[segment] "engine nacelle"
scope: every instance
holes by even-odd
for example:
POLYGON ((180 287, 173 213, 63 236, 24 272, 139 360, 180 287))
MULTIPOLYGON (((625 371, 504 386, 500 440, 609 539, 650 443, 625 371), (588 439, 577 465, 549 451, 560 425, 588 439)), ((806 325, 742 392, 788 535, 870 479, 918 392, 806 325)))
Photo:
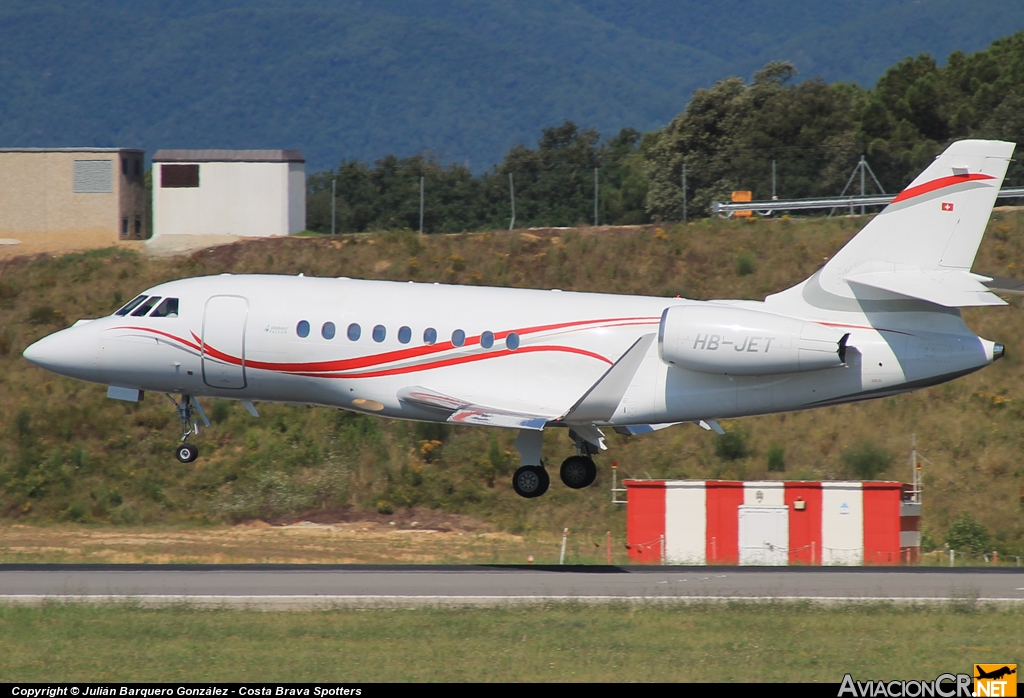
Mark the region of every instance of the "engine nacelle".
POLYGON ((844 366, 848 332, 812 322, 745 308, 703 304, 672 306, 663 312, 659 329, 659 356, 668 364, 698 372, 734 375, 768 375, 810 371, 844 366))

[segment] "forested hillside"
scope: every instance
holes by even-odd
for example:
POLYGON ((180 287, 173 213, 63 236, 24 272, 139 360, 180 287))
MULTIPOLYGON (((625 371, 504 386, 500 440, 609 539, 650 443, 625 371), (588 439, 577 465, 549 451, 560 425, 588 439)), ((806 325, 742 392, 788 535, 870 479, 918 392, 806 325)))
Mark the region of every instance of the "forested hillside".
MULTIPOLYGON (((517 462, 513 431, 399 422, 332 409, 260 404, 258 420, 234 402, 206 401, 214 425, 196 440, 204 455, 193 464, 180 464, 172 455, 179 427, 170 401, 153 393, 138 405, 106 399, 104 387, 61 378, 30 365, 19 354, 29 343, 80 318, 106 314, 149 285, 176 277, 227 272, 265 272, 545 288, 699 298, 734 297, 758 299, 804 279, 862 226, 864 219, 726 221, 710 219, 686 225, 425 236, 399 232, 324 238, 253 240, 170 260, 146 259, 124 251, 106 250, 60 257, 17 258, 0 262, 0 518, 30 522, 65 521, 123 524, 297 520, 309 516, 325 522, 345 511, 397 511, 413 505, 468 515, 510 531, 622 532, 625 515, 609 503, 609 464, 616 460, 624 477, 841 479, 862 477, 907 480, 911 433, 926 458, 924 524, 926 547, 952 540, 956 549, 1024 555, 1022 504, 1024 429, 1024 305, 1015 298, 1007 308, 965 309, 966 322, 979 334, 1007 345, 1006 358, 970 376, 913 394, 833 408, 732 421, 724 438, 686 424, 636 438, 610 434, 610 450, 600 456, 597 484, 585 491, 571 491, 556 482, 543 498, 525 501, 514 494, 509 481, 517 462)), ((1024 214, 1001 213, 989 225, 975 270, 1013 276, 1024 251, 1024 214)), ((545 435, 546 458, 557 463, 573 449, 563 429, 545 435)))
POLYGON ((660 128, 685 107, 694 91, 732 74, 746 78, 769 61, 790 60, 804 75, 871 86, 888 65, 923 52, 942 57, 957 49, 972 52, 1024 23, 1024 6, 1016 0, 964 3, 957 0, 717 0, 521 0, 514 3, 486 0, 425 3, 412 0, 102 0, 6 0, 0 7, 0 146, 113 146, 158 148, 299 148, 308 156, 311 171, 335 166, 341 159, 375 160, 391 153, 403 158, 426 151, 480 173, 492 166, 516 143, 532 143, 542 128, 570 121, 611 135, 628 126, 644 132, 660 128))
MULTIPOLYGON (((629 127, 607 137, 570 122, 544 129, 536 146, 513 146, 499 165, 478 177, 465 167, 421 156, 381 158, 372 165, 354 159, 309 177, 308 226, 315 231, 331 231, 331 185, 336 186, 336 230, 344 232, 419 227, 419 177, 426 183, 424 229, 427 233, 507 228, 511 219, 511 187, 515 189, 517 225, 568 226, 593 222, 596 184, 599 223, 626 224, 683 219, 682 170, 686 164, 688 217, 707 217, 712 201, 728 201, 732 190, 751 190, 756 201, 772 195, 772 166, 775 162, 776 192, 781 199, 839 195, 863 154, 886 192, 897 193, 952 140, 974 137, 1024 142, 1024 32, 1017 32, 974 54, 952 53, 943 66, 927 54, 906 59, 889 68, 871 89, 817 78, 802 80, 791 63, 773 62, 756 72, 750 82, 731 77, 696 92, 686 109, 662 129, 643 134, 629 127)), ((1024 165, 1015 161, 1008 172, 1007 185, 1024 185, 1024 165)), ((872 179, 868 179, 869 193, 877 192, 872 179)))

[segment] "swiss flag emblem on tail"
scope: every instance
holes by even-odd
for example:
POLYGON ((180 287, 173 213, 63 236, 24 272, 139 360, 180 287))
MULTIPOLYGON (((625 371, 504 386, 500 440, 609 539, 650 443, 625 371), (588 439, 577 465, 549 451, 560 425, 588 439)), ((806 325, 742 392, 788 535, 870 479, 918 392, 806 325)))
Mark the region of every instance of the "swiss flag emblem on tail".
POLYGON ((941 210, 945 212, 952 212, 954 209, 954 204, 950 202, 943 202, 941 205, 941 210))

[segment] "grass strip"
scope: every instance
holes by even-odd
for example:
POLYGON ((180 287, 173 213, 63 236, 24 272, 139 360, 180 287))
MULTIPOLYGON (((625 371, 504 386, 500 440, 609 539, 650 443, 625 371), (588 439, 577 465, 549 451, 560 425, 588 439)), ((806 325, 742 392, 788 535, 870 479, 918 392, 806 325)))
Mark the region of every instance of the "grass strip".
POLYGON ((589 605, 566 603, 539 607, 378 609, 342 609, 296 612, 265 612, 187 607, 144 608, 131 604, 50 604, 39 607, 0 606, 0 681, 251 681, 373 682, 378 681, 840 681, 847 671, 860 679, 930 679, 943 672, 968 672, 974 662, 1020 662, 1024 609, 995 610, 964 602, 941 607, 905 607, 883 604, 820 607, 809 604, 589 605))

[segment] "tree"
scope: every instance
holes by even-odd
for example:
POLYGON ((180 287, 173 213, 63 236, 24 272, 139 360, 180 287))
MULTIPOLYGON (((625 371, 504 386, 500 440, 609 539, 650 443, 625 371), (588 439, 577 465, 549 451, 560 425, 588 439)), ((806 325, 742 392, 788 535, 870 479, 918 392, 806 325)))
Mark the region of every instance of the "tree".
POLYGON ((947 534, 947 543, 950 548, 956 551, 962 551, 977 556, 989 551, 990 544, 988 530, 978 522, 970 512, 964 510, 952 522, 947 534))

